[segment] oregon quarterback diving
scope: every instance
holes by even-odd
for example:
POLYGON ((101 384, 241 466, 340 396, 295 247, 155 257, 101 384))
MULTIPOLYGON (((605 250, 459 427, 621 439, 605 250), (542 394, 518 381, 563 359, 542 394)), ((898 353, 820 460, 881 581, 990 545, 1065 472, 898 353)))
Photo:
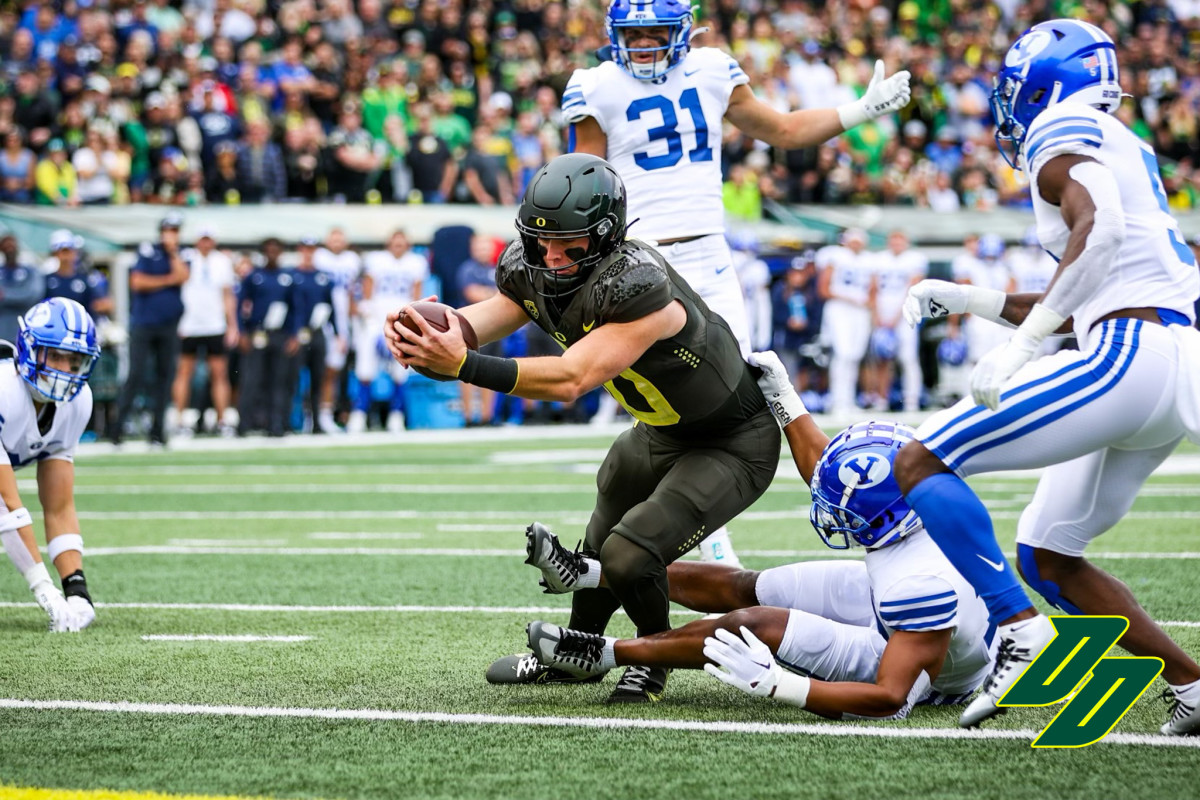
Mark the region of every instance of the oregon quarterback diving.
MULTIPOLYGON (((584 551, 601 562, 607 585, 574 592, 570 628, 601 634, 617 607, 623 607, 643 636, 669 629, 667 566, 754 502, 774 477, 780 451, 780 432, 730 329, 651 246, 626 238, 626 195, 622 180, 604 159, 583 153, 557 157, 535 174, 521 203, 516 224, 520 237, 503 252, 497 272, 498 295, 460 310, 483 343, 502 338, 532 320, 565 348, 562 357, 497 358, 466 349, 454 314, 449 331, 439 333, 415 315, 420 335, 396 324, 399 309, 390 314, 384 331, 393 355, 405 366, 421 366, 483 387, 528 398, 570 402, 602 384, 640 423, 617 437, 597 475, 598 500, 586 529, 584 551)), ((615 702, 643 702, 661 697, 667 671, 637 666, 628 668, 609 699, 615 702)), ((511 665, 511 682, 546 682, 571 678, 547 667, 517 671, 519 655, 493 664, 489 677, 511 665)))

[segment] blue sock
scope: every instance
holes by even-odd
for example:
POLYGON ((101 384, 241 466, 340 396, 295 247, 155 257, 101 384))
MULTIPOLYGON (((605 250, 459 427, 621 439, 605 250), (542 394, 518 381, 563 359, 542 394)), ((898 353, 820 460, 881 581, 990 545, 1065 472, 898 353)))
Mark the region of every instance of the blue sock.
POLYGON ((405 411, 405 394, 404 383, 396 383, 394 387, 389 410, 392 411, 398 411, 402 413, 405 411))
POLYGON ((940 473, 926 479, 908 493, 907 500, 935 542, 955 568, 963 575, 985 602, 993 623, 998 623, 1021 611, 1031 608, 1032 604, 1018 581, 1018 577, 1004 556, 996 540, 991 520, 984 505, 963 480, 952 473, 940 473), (1001 570, 992 565, 1003 565, 1001 570))

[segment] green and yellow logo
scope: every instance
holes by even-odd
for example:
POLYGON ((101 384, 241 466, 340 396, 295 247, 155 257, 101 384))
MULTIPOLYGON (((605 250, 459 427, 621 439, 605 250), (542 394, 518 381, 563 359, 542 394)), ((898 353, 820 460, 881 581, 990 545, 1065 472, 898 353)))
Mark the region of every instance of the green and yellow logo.
POLYGON ((524 306, 528 314, 533 320, 537 320, 541 316, 536 304, 532 301, 528 299, 524 301, 524 306))
POLYGON ((1058 633, 996 705, 1003 707, 1045 707, 1070 699, 1032 743, 1033 748, 1082 748, 1103 739, 1164 669, 1163 660, 1152 657, 1105 657, 1129 627, 1128 619, 1117 616, 1055 616, 1049 618, 1058 633))

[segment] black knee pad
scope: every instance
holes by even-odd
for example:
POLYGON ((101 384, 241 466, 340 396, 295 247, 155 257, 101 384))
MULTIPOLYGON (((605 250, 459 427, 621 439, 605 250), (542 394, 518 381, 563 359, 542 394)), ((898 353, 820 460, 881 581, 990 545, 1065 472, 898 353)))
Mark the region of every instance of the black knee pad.
POLYGON ((599 555, 605 579, 612 588, 631 584, 643 579, 653 579, 660 574, 665 575, 666 569, 657 556, 618 533, 614 533, 606 539, 599 555))

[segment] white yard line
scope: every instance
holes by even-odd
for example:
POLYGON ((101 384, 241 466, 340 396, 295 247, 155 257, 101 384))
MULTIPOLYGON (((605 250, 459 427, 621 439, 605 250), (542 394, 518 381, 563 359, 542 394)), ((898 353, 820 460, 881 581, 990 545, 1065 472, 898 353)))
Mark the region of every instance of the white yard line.
MULTIPOLYGON (((318 540, 414 540, 424 538, 424 534, 419 532, 374 532, 352 531, 322 531, 307 534, 306 538, 318 540)), ((511 526, 502 526, 507 530, 511 530, 511 526)))
POLYGON ((204 539, 172 538, 167 540, 166 545, 170 546, 190 548, 197 547, 220 547, 224 546, 237 547, 279 547, 287 544, 287 539, 236 539, 232 538, 218 539, 204 539))
MULTIPOLYGON (((127 484, 117 486, 87 485, 75 487, 75 495, 158 495, 162 496, 181 495, 257 495, 302 494, 314 496, 348 494, 384 494, 397 496, 439 494, 461 495, 466 494, 583 494, 594 495, 597 489, 591 484, 569 485, 561 484, 416 484, 408 483, 378 484, 282 483, 278 484, 213 484, 209 485, 127 484)), ((32 485, 19 487, 26 490, 36 490, 36 481, 32 485)))
POLYGON ((191 642, 202 641, 207 642, 240 643, 272 642, 293 643, 311 641, 313 637, 298 635, 219 635, 197 634, 153 634, 139 637, 144 641, 181 642, 191 642))
MULTIPOLYGON (((27 710, 56 710, 163 715, 346 720, 473 725, 503 725, 616 730, 656 730, 687 731, 720 734, 795 736, 837 736, 900 739, 982 740, 1010 740, 1028 743, 1037 736, 1037 731, 1025 729, 902 728, 882 723, 858 725, 831 723, 755 723, 751 722, 539 716, 418 712, 371 709, 334 709, 283 707, 253 707, 249 706, 49 700, 0 699, 0 708, 27 710)), ((1200 737, 1171 737, 1148 734, 1110 733, 1099 745, 1200 748, 1200 737)))
MULTIPOLYGON (((339 547, 270 547, 244 546, 236 540, 171 540, 164 545, 89 547, 86 554, 90 557, 129 555, 216 555, 241 554, 296 556, 332 556, 341 555, 491 557, 504 558, 523 557, 527 553, 522 549, 498 548, 435 548, 431 547, 395 548, 339 547), (184 545, 185 541, 209 542, 213 544, 184 545)), ((738 549, 741 556, 781 558, 862 558, 862 551, 767 549, 738 549)), ((1128 552, 1088 552, 1088 558, 1115 560, 1183 560, 1200 559, 1200 551, 1128 552)), ((399 534, 362 534, 361 538, 399 538, 399 534)), ((1007 558, 1014 559, 1015 553, 1007 553, 1007 558)), ((343 538, 359 538, 357 534, 343 538)), ((312 538, 336 538, 331 536, 317 537, 312 538)))
MULTIPOLYGON (((549 615, 568 615, 571 609, 567 606, 477 606, 455 605, 299 605, 212 603, 97 602, 96 607, 100 609, 127 610, 165 610, 218 611, 261 613, 331 613, 335 614, 380 613, 413 614, 440 613, 497 615, 514 614, 526 616, 549 615)), ((1162 627, 1200 628, 1200 621, 1165 620, 1155 622, 1162 627)), ((0 601, 0 608, 38 608, 36 602, 22 602, 0 601)), ((702 613, 673 606, 669 613, 676 616, 698 616, 702 613)))

